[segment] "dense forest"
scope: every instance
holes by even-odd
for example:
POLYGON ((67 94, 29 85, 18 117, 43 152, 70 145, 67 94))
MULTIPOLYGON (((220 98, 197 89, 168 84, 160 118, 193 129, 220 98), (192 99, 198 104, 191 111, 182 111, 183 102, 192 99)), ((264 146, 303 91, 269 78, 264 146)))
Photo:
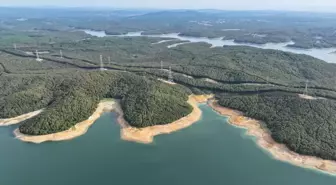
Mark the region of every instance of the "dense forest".
MULTIPOLYGON (((44 68, 60 68, 67 64, 71 67, 82 68, 99 67, 99 57, 103 54, 103 59, 104 67, 109 67, 115 69, 123 69, 132 67, 151 68, 160 68, 160 61, 164 62, 164 68, 167 69, 171 65, 173 71, 196 77, 207 77, 223 83, 271 83, 275 85, 282 85, 294 87, 304 87, 306 80, 309 80, 309 86, 331 90, 335 89, 334 83, 335 81, 336 66, 306 55, 293 54, 275 50, 263 50, 251 47, 240 46, 217 48, 210 48, 209 45, 200 43, 182 45, 176 48, 167 49, 166 46, 171 43, 153 44, 161 40, 158 38, 134 37, 119 38, 115 36, 108 38, 92 38, 88 40, 78 41, 72 41, 49 44, 43 48, 51 53, 40 56, 46 59, 44 63, 30 62, 35 65, 27 66, 23 66, 23 69, 19 69, 24 63, 17 61, 10 63, 2 63, 7 70, 14 73, 20 70, 27 70, 28 67, 32 70, 44 68), (61 59, 58 54, 61 49, 64 57, 61 59), (51 62, 53 62, 50 67, 45 66, 51 62)), ((23 47, 19 50, 13 51, 13 49, 2 49, 1 55, 6 60, 12 58, 12 54, 8 56, 5 51, 18 54, 22 56, 28 56, 24 51, 35 51, 33 49, 23 47)), ((33 59, 34 55, 29 56, 33 59)))
POLYGON ((277 142, 282 143, 289 147, 292 150, 302 154, 323 157, 321 158, 336 160, 336 104, 335 100, 320 99, 318 100, 309 100, 300 98, 296 95, 280 93, 265 93, 267 94, 238 96, 228 96, 224 95, 220 96, 219 105, 236 109, 243 111, 246 116, 252 117, 264 121, 265 125, 270 131, 273 137, 277 142))
POLYGON ((104 98, 116 98, 121 99, 121 104, 125 114, 125 118, 132 126, 139 127, 144 127, 159 124, 166 124, 185 116, 191 112, 191 106, 186 103, 188 97, 189 91, 181 86, 170 86, 161 82, 145 77, 125 72, 115 72, 109 71, 105 72, 97 71, 88 72, 71 70, 57 73, 48 73, 41 75, 5 75, 0 77, 1 86, 6 87, 1 89, 0 108, 0 117, 4 118, 17 116, 35 110, 46 108, 41 114, 31 119, 24 122, 19 128, 22 133, 33 135, 37 135, 53 133, 65 130, 70 128, 80 121, 85 120, 93 113, 99 101, 104 98))
POLYGON ((221 37, 241 42, 262 44, 270 42, 278 42, 296 41, 289 47, 311 48, 331 47, 336 45, 333 25, 336 21, 319 14, 313 16, 302 13, 292 13, 284 17, 281 12, 266 17, 252 12, 237 14, 230 12, 213 13, 199 11, 157 12, 133 12, 115 13, 102 11, 97 14, 84 11, 72 12, 68 10, 61 10, 63 17, 55 19, 60 12, 56 10, 45 12, 22 10, 20 16, 5 8, 0 8, 0 37, 0 118, 9 118, 40 109, 45 109, 41 114, 22 123, 19 130, 23 133, 33 135, 49 134, 69 129, 79 122, 88 118, 97 107, 98 102, 106 98, 120 99, 125 118, 132 126, 143 127, 170 123, 188 114, 192 111, 186 101, 189 94, 215 94, 221 105, 243 111, 247 116, 262 120, 270 131, 274 139, 299 153, 317 156, 327 159, 336 159, 335 137, 336 65, 305 55, 241 46, 212 47, 205 43, 193 43, 171 48, 166 47, 179 41, 174 40, 163 42, 161 38, 149 37, 95 37, 84 33, 81 29, 105 30, 108 34, 118 35, 133 31, 141 30, 143 35, 175 32, 185 36, 210 37, 221 37), (156 79, 167 79, 171 67, 173 78, 177 85, 169 85, 156 79), (303 99, 296 95, 304 92, 318 99, 314 100, 303 99), (36 61, 36 50, 40 51, 39 56, 42 61, 36 61), (22 17, 28 18, 22 21, 22 17))

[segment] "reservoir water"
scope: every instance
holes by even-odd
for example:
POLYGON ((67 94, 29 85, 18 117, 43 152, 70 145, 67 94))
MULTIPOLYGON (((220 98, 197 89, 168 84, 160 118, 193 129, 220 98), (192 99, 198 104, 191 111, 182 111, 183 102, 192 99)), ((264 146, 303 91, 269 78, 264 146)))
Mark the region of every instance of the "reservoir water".
MULTIPOLYGON (((261 45, 245 43, 237 43, 232 40, 223 40, 223 37, 219 38, 211 38, 199 37, 201 38, 193 37, 179 36, 179 33, 170 33, 172 34, 150 35, 145 36, 152 37, 169 38, 187 41, 189 41, 183 44, 192 43, 201 42, 210 43, 213 47, 221 47, 225 45, 230 46, 235 46, 239 45, 242 46, 250 46, 265 49, 273 49, 278 50, 300 54, 306 54, 325 61, 331 63, 336 63, 336 53, 335 55, 336 48, 330 48, 316 49, 318 48, 310 49, 298 49, 287 47, 288 44, 293 44, 293 42, 283 43, 269 43, 261 45)), ((109 36, 104 31, 82 30, 86 33, 93 36, 102 37, 109 36)), ((131 32, 124 35, 115 35, 116 37, 139 36, 144 36, 140 34, 143 32, 131 32)), ((174 44, 175 47, 182 44, 174 44)), ((167 46, 170 48, 171 46, 167 46)))
POLYGON ((202 119, 190 127, 171 134, 158 136, 153 144, 145 145, 120 140, 120 129, 114 113, 106 113, 89 129, 88 133, 73 140, 61 142, 51 142, 40 144, 31 144, 22 142, 13 138, 12 131, 18 126, 0 127, 0 185, 103 185, 107 184, 124 185, 250 185, 336 185, 336 177, 325 174, 312 170, 298 167, 272 159, 268 154, 257 146, 252 138, 244 135, 244 130, 230 125, 226 122, 226 118, 217 114, 204 103, 199 106, 203 112, 202 119))

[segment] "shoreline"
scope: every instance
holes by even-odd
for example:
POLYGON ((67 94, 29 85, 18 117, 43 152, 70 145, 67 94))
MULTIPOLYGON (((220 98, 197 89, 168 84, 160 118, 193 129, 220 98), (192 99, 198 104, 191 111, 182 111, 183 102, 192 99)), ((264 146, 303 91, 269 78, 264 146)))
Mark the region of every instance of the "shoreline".
POLYGON ((329 160, 325 160, 317 157, 309 156, 302 155, 294 152, 287 148, 284 144, 280 144, 274 141, 269 132, 266 128, 263 128, 261 121, 249 118, 244 116, 242 112, 220 106, 215 100, 209 100, 208 105, 215 111, 220 114, 228 117, 228 123, 234 126, 241 128, 246 129, 246 135, 256 137, 256 144, 264 150, 271 154, 272 158, 280 161, 289 163, 296 166, 317 170, 321 172, 326 173, 330 175, 336 175, 336 161, 329 160))
POLYGON ((124 118, 123 113, 119 105, 115 109, 118 115, 117 122, 121 125, 120 135, 123 140, 136 142, 145 144, 149 144, 153 142, 155 136, 165 134, 169 134, 180 130, 188 127, 200 120, 202 113, 199 107, 198 108, 198 103, 205 103, 213 95, 190 95, 188 101, 187 101, 193 108, 192 112, 188 115, 173 122, 165 125, 158 125, 142 128, 137 128, 130 126, 124 118))
POLYGON ((141 128, 137 128, 130 126, 124 118, 124 114, 118 101, 114 100, 105 101, 101 101, 98 105, 95 111, 88 119, 76 124, 76 125, 71 128, 67 130, 51 134, 33 136, 20 133, 19 128, 15 129, 13 133, 16 138, 22 141, 27 142, 38 144, 49 141, 61 141, 70 140, 85 134, 88 130, 101 115, 105 112, 116 112, 118 116, 117 119, 118 124, 121 126, 120 131, 120 135, 121 139, 141 143, 148 144, 153 142, 155 136, 163 134, 168 134, 182 129, 188 127, 199 120, 201 117, 202 113, 197 104, 200 103, 205 103, 213 95, 190 95, 187 102, 193 107, 193 111, 188 115, 173 122, 165 125, 158 125, 149 127, 141 128))
POLYGON ((22 141, 27 142, 35 143, 37 144, 48 141, 61 141, 70 140, 80 136, 86 133, 90 127, 104 112, 112 111, 117 103, 114 101, 108 100, 110 101, 101 101, 98 105, 95 111, 88 119, 78 123, 70 129, 52 134, 42 135, 33 136, 20 133, 19 128, 15 129, 13 133, 16 138, 22 141))
MULTIPOLYGON (((27 135, 20 133, 19 128, 15 129, 13 133, 17 139, 26 142, 36 143, 37 144, 48 141, 61 141, 70 140, 85 134, 94 122, 105 112, 117 112, 117 122, 120 126, 120 138, 123 140, 146 144, 149 144, 153 142, 155 137, 162 134, 169 134, 188 127, 195 123, 201 119, 202 112, 198 106, 198 103, 208 103, 209 107, 221 115, 228 117, 228 123, 236 127, 246 129, 246 135, 255 137, 257 146, 268 152, 274 159, 292 164, 296 166, 313 169, 332 175, 336 175, 336 161, 322 159, 317 157, 301 155, 290 150, 284 144, 280 144, 274 141, 269 132, 263 125, 261 121, 246 117, 242 112, 221 106, 213 99, 213 95, 190 95, 187 102, 193 107, 192 112, 188 115, 173 122, 165 125, 158 125, 142 128, 131 127, 124 118, 124 114, 118 101, 113 100, 101 101, 98 105, 94 113, 87 119, 77 124, 68 130, 52 134, 35 136, 27 135)), ((20 122, 40 114, 43 110, 43 109, 13 118, 5 119, 0 120, 0 126, 6 126, 19 123, 20 122)))
POLYGON ((28 113, 12 118, 0 119, 0 126, 8 126, 20 123, 21 122, 34 117, 41 113, 42 111, 43 113, 43 109, 38 110, 33 112, 28 113))

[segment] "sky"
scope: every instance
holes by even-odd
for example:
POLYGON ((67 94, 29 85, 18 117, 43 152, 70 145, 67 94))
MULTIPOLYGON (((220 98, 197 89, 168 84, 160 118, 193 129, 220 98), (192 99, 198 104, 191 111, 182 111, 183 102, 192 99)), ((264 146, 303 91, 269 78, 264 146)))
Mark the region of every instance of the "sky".
POLYGON ((0 0, 0 6, 48 6, 71 7, 95 7, 128 8, 143 8, 166 9, 212 9, 235 10, 285 10, 308 11, 321 11, 336 12, 336 0, 0 0))

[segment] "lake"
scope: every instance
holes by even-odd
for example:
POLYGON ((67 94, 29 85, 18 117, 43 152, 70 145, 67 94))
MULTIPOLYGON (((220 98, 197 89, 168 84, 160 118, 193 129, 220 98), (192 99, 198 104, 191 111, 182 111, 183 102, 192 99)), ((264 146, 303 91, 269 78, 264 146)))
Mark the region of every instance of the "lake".
POLYGON ((120 140, 120 128, 116 121, 115 113, 106 113, 98 119, 86 134, 73 140, 61 142, 49 142, 41 144, 35 144, 25 143, 13 138, 12 131, 18 126, 0 127, 0 185, 103 185, 107 184, 124 185, 133 185, 137 184, 144 185, 336 185, 336 177, 325 174, 312 170, 298 167, 272 159, 268 154, 257 146, 252 138, 244 135, 245 130, 229 125, 226 118, 219 115, 206 105, 201 103, 200 107, 203 113, 202 119, 190 127, 171 134, 158 136, 153 144, 146 145, 120 140))
MULTIPOLYGON (((203 42, 208 43, 212 45, 212 47, 221 47, 225 45, 230 46, 248 46, 255 47, 263 49, 273 49, 278 50, 300 54, 306 54, 325 61, 331 63, 336 63, 336 54, 332 53, 336 51, 336 48, 332 48, 316 49, 318 48, 310 49, 298 49, 287 47, 285 47, 289 44, 293 44, 293 42, 283 43, 269 43, 261 45, 245 43, 237 43, 232 40, 223 40, 223 37, 219 38, 211 38, 199 37, 201 38, 193 37, 179 36, 179 33, 170 33, 172 34, 150 35, 145 35, 148 37, 171 38, 185 41, 189 41, 183 44, 193 43, 199 42, 203 42)), ((110 36, 106 35, 105 31, 82 30, 86 33, 93 36, 101 37, 110 36)), ((143 32, 131 32, 124 35, 114 35, 115 37, 144 36, 140 34, 143 32)), ((175 47, 182 44, 174 44, 174 45, 168 47, 168 48, 175 47)))

